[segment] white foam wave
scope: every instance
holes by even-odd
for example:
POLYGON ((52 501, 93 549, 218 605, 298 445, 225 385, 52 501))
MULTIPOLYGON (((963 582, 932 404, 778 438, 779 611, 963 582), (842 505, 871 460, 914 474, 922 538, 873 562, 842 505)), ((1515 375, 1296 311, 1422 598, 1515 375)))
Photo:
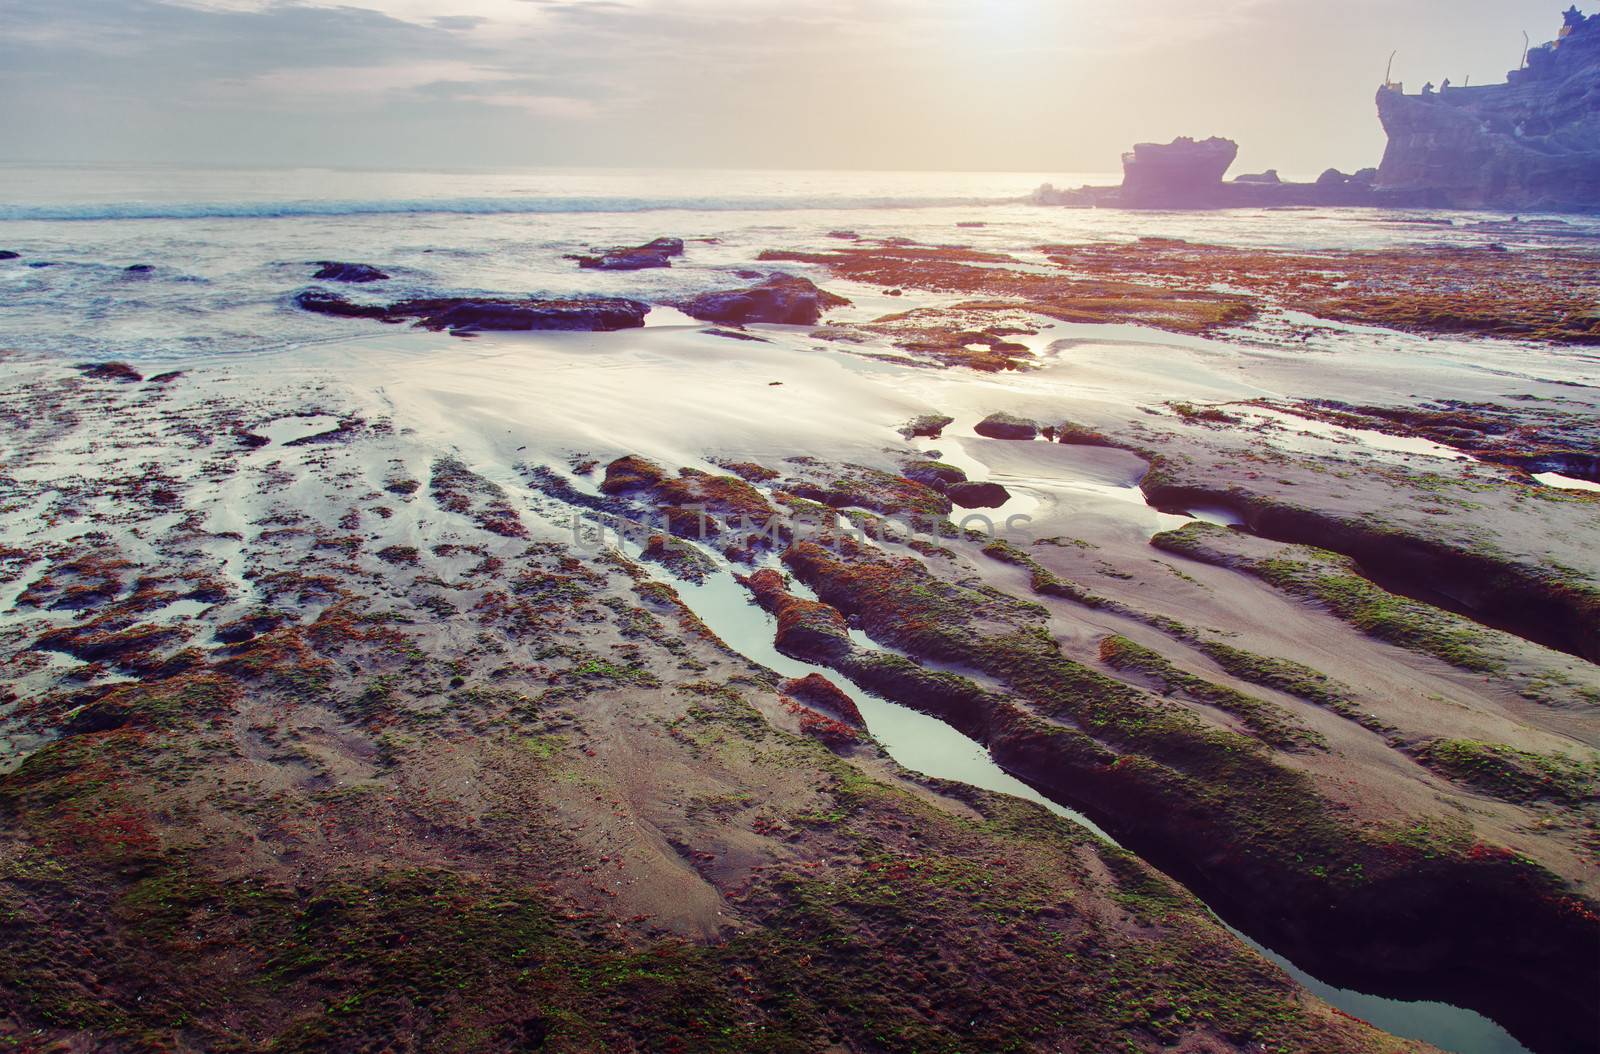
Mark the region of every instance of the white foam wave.
POLYGON ((1019 203, 1021 198, 795 196, 752 196, 744 197, 579 197, 457 198, 169 203, 165 202, 17 205, 0 203, 0 221, 93 221, 126 220, 252 219, 427 214, 486 215, 574 213, 632 213, 673 210, 730 212, 901 209, 987 206, 1019 203))

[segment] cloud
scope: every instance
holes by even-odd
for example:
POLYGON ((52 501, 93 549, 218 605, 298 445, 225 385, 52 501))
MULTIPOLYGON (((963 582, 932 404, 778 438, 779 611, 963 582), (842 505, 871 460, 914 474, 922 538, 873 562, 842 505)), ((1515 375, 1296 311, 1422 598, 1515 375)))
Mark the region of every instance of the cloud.
POLYGON ((518 79, 517 74, 458 60, 274 69, 239 78, 222 78, 214 86, 240 104, 265 103, 276 105, 301 106, 311 103, 343 102, 369 105, 438 85, 479 84, 518 79))
POLYGON ((235 162, 420 157, 429 148, 450 150, 456 163, 673 163, 893 167, 1114 166, 1117 153, 1135 138, 1216 133, 1296 142, 1322 166, 1363 161, 1375 133, 1368 80, 1395 46, 1412 62, 1498 73, 1502 46, 1549 7, 1549 0, 1355 0, 1340 6, 1308 0, 630 0, 0 0, 0 150, 10 157, 194 157, 235 162), (1317 130, 1325 114, 1340 114, 1333 146, 1317 130), (1485 58, 1460 52, 1483 37, 1485 58))
POLYGON ((600 112, 601 106, 594 100, 562 96, 538 95, 523 95, 511 93, 485 94, 464 93, 454 97, 459 102, 517 109, 539 117, 561 120, 581 120, 596 117, 600 112))

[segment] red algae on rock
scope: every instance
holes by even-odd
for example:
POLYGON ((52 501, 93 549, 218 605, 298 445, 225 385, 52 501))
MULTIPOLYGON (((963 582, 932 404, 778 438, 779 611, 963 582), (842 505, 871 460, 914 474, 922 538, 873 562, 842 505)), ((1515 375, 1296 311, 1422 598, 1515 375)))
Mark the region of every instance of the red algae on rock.
POLYGON ((783 693, 811 706, 825 711, 858 728, 865 727, 865 723, 855 702, 827 678, 817 673, 811 673, 802 678, 788 680, 780 686, 783 693))

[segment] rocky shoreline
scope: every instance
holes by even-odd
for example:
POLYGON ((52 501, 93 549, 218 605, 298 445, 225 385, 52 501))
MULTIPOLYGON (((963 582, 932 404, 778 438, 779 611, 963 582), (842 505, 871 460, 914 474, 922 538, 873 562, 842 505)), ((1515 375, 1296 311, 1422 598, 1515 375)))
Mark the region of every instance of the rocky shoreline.
POLYGON ((1600 909, 1592 872, 1600 775, 1593 491, 1542 485, 1530 472, 1595 470, 1594 401, 1556 354, 1600 339, 1589 256, 1575 248, 1439 248, 1289 253, 1160 240, 1011 249, 858 237, 767 251, 761 269, 660 301, 680 323, 644 328, 653 305, 632 297, 397 296, 378 264, 318 264, 355 291, 302 290, 297 311, 407 326, 385 340, 171 369, 10 357, 0 422, 16 454, 0 495, 0 647, 17 673, 0 710, 0 903, 15 923, 0 940, 4 1035, 21 1043, 255 1049, 506 1045, 582 1051, 645 1035, 653 1049, 1153 1049, 1423 1051, 1318 1000, 1214 922, 1220 917, 1331 984, 1480 1010, 1540 1054, 1576 1049, 1591 1038, 1600 909), (894 724, 932 715, 1036 800, 919 774, 894 724))

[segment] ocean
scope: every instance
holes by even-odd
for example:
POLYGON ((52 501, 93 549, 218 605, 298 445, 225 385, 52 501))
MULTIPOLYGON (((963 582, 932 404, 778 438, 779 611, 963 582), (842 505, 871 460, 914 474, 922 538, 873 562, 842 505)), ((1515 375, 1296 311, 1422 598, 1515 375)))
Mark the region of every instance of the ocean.
MULTIPOLYGON (((732 271, 763 267, 757 258, 764 249, 826 248, 831 230, 1027 253, 1040 244, 1172 237, 1266 247, 1333 248, 1377 247, 1424 240, 1468 244, 1507 240, 1499 214, 1376 213, 1359 210, 1256 210, 1221 213, 1132 213, 1033 206, 1027 197, 1037 186, 1116 182, 1111 174, 628 170, 422 172, 0 164, 0 247, 21 257, 0 263, 0 348, 87 358, 162 361, 276 350, 370 334, 370 323, 311 316, 294 308, 291 297, 311 285, 316 261, 335 260, 378 265, 393 278, 353 293, 380 299, 461 295, 625 296, 656 302, 741 283, 732 271), (691 239, 690 251, 670 269, 613 274, 579 270, 564 254, 670 236, 691 239)), ((1544 244, 1600 237, 1600 219, 1566 217, 1515 235, 1544 244)))

